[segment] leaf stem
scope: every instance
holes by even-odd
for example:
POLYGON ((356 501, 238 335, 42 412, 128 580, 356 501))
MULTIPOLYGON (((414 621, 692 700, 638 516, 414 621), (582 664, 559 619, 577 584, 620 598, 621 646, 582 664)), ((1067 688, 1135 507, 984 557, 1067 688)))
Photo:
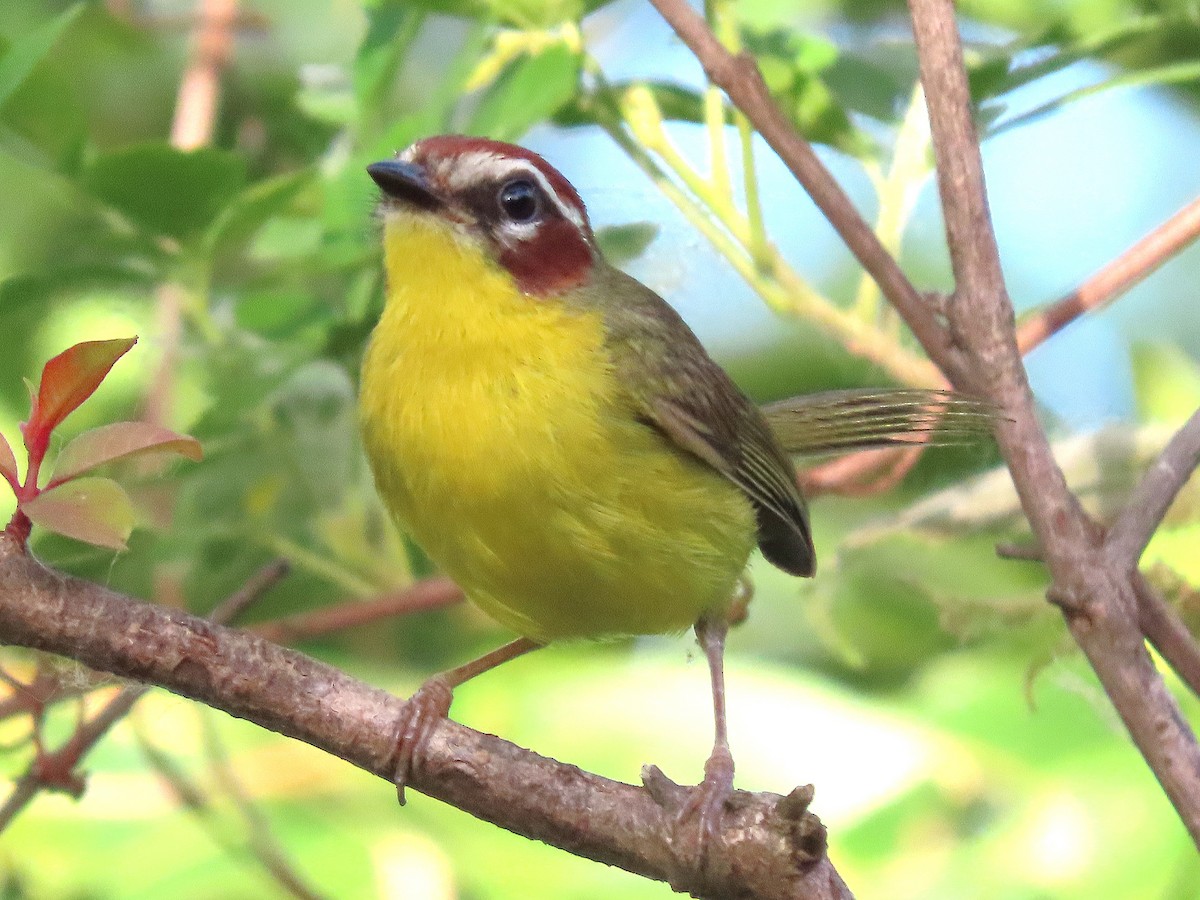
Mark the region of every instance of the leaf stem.
MULTIPOLYGON (((871 174, 876 186, 879 205, 874 231, 885 249, 899 259, 904 231, 917 199, 931 172, 930 133, 923 91, 919 83, 914 86, 905 115, 897 131, 890 168, 885 177, 876 171, 871 174)), ((854 306, 855 314, 865 321, 879 321, 883 309, 894 311, 889 305, 881 309, 882 293, 877 283, 864 271, 861 277, 854 306)), ((898 324, 892 317, 886 331, 895 335, 898 324)))

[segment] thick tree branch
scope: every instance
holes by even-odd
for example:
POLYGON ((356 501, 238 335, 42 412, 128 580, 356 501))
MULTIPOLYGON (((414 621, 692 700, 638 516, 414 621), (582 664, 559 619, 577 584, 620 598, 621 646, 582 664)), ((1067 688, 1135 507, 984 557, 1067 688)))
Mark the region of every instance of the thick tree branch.
MULTIPOLYGON (((19 780, 0 810, 0 831, 4 830, 9 823, 34 796, 39 788, 67 789, 76 794, 82 793, 85 786, 83 778, 75 771, 82 759, 107 733, 111 728, 125 717, 149 688, 142 685, 129 685, 113 697, 95 717, 81 725, 62 746, 51 753, 44 754, 40 745, 28 773, 19 780)), ((238 590, 214 609, 208 618, 211 622, 223 624, 233 620, 288 572, 287 561, 279 560, 267 565, 253 576, 238 590)), ((40 726, 40 709, 34 712, 35 728, 40 726)), ((42 709, 48 701, 41 702, 42 709)))
MULTIPOLYGON (((179 612, 142 603, 99 586, 45 569, 7 538, 0 538, 0 641, 68 656, 94 668, 166 688, 317 747, 390 781, 394 764, 395 730, 403 701, 301 654, 179 612)), ((447 721, 439 726, 430 741, 426 766, 410 778, 409 786, 509 830, 589 858, 672 884, 699 895, 768 898, 843 898, 851 896, 824 853, 824 830, 802 803, 773 795, 738 792, 729 805, 721 840, 711 849, 704 875, 682 869, 669 843, 676 810, 661 808, 645 789, 607 780, 447 721)))
POLYGON ((1000 404, 1009 418, 997 421, 996 434, 1028 519, 1045 554, 1052 581, 1051 596, 1062 607, 1068 624, 1133 738, 1194 839, 1200 845, 1200 748, 1147 654, 1138 622, 1138 604, 1127 571, 1114 566, 1095 528, 1069 490, 1034 415, 1033 401, 1016 342, 1012 305, 1007 296, 988 209, 981 157, 973 124, 967 81, 952 0, 910 0, 922 82, 929 108, 940 190, 956 284, 951 327, 967 350, 990 399, 1000 404))
POLYGON ((938 322, 928 301, 918 292, 807 141, 797 133, 773 101, 754 59, 745 53, 734 56, 715 37, 703 19, 683 0, 650 0, 697 58, 712 83, 720 87, 785 163, 902 317, 933 359, 945 368, 955 356, 946 331, 938 322))

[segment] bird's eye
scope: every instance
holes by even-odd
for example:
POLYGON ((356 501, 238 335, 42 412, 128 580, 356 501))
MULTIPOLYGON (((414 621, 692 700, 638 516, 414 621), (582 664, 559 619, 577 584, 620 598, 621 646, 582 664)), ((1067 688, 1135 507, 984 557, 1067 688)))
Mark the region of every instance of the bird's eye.
POLYGON ((499 203, 506 217, 517 223, 528 223, 538 216, 540 205, 537 190, 531 182, 523 179, 507 182, 499 191, 499 203))

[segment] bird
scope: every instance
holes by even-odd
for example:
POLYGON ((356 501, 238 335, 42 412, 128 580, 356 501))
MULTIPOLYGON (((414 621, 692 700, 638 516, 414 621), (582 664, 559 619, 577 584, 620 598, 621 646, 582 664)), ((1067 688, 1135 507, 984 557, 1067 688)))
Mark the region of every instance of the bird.
POLYGON ((986 425, 988 410, 951 392, 893 389, 825 392, 785 403, 766 414, 743 394, 667 301, 603 257, 580 193, 537 152, 486 138, 452 134, 428 137, 366 170, 378 187, 385 288, 384 308, 363 355, 359 408, 362 437, 379 494, 395 520, 476 605, 520 637, 491 653, 429 679, 406 704, 397 734, 396 781, 402 804, 404 784, 420 766, 433 728, 449 713, 454 687, 492 668, 554 641, 694 631, 710 667, 716 735, 702 778, 676 817, 681 828, 692 823, 700 851, 717 839, 735 773, 725 720, 724 643, 746 563, 756 546, 769 563, 794 576, 810 577, 817 567, 808 510, 788 454, 927 441, 944 420, 966 433, 986 425))

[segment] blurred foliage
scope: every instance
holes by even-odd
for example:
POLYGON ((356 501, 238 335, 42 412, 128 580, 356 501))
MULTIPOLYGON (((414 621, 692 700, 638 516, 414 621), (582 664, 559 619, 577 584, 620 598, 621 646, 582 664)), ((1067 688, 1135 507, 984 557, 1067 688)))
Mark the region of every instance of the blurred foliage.
MULTIPOLYGON (((615 136, 636 157, 626 89, 643 85, 661 125, 736 131, 740 124, 694 81, 636 76, 637 58, 610 77, 590 49, 620 18, 649 15, 631 0, 441 0, 333 5, 272 0, 243 4, 212 148, 181 152, 167 141, 195 5, 10 0, 0 6, 0 306, 7 351, 0 355, 0 432, 14 439, 26 402, 22 380, 73 341, 141 334, 140 345, 64 428, 68 435, 155 408, 168 426, 201 439, 206 459, 162 469, 125 463, 121 474, 144 524, 119 555, 36 532, 35 550, 50 563, 133 594, 205 613, 273 558, 289 558, 294 573, 252 610, 263 619, 392 591, 429 572, 429 564, 393 530, 376 498, 358 444, 354 404, 359 356, 383 298, 365 165, 428 133, 465 129, 515 141, 536 125, 615 136)), ((740 786, 776 790, 813 780, 838 867, 863 897, 1193 897, 1200 873, 1184 831, 1121 732, 1043 595, 1040 567, 996 559, 996 541, 1025 538, 1016 501, 991 449, 931 451, 900 489, 884 496, 813 504, 822 573, 802 586, 761 564, 751 618, 732 638, 730 693, 740 786)), ((165 696, 153 696, 88 759, 89 791, 80 803, 42 796, 0 841, 4 897, 285 896, 276 852, 320 895, 341 897, 669 897, 669 889, 521 840, 423 798, 398 811, 388 787, 318 752, 165 696)), ((540 751, 628 781, 651 759, 679 779, 698 778, 710 731, 702 666, 680 671, 686 641, 662 638, 628 644, 555 648, 491 674, 460 692, 456 716, 540 751)), ((1085 0, 1055 5, 971 0, 968 57, 979 122, 998 133, 1124 84, 1162 84, 1194 106, 1200 33, 1193 4, 1085 0), (1009 109, 1014 92, 1084 60, 1102 75, 1022 111, 1009 109)), ((715 4, 728 33, 757 56, 781 108, 826 153, 871 173, 883 207, 913 184, 886 185, 916 73, 900 4, 874 0, 795 4, 757 0, 715 4)), ((1112 510, 1169 430, 1200 403, 1197 364, 1164 336, 1134 353, 1138 417, 1113 440, 1063 437, 1063 467, 1096 510, 1112 510)), ((398 692, 506 638, 477 611, 457 608, 310 641, 302 648, 398 692)), ((755 396, 881 380, 831 334, 797 336, 789 325, 775 346, 727 362, 755 396)), ((1153 578, 1193 622, 1200 620, 1195 548, 1200 508, 1187 491, 1150 549, 1153 578)), ((625 224, 600 230, 602 246, 623 263, 653 249, 657 228, 632 201, 625 224)), ((855 302, 856 272, 828 302, 911 353, 886 311, 855 302)), ((27 721, 3 723, 3 772, 16 776, 28 762, 27 721)), ((748 214, 743 246, 750 288, 764 291, 762 225, 748 214)), ((722 197, 692 191, 700 216, 730 231, 722 197)), ((68 703, 52 711, 50 734, 69 735, 75 714, 68 703)), ((32 657, 5 653, 11 671, 28 676, 32 657)))

